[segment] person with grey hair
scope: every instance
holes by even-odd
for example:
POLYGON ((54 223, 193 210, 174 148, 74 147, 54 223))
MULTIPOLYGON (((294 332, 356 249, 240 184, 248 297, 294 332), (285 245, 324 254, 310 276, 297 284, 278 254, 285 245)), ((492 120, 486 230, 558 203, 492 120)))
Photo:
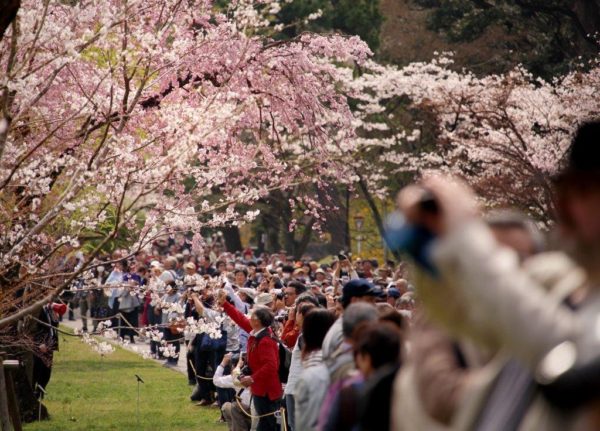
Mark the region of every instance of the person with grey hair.
POLYGON ((253 398, 253 404, 258 416, 260 416, 257 427, 257 431, 277 431, 276 417, 270 414, 279 410, 281 396, 283 392, 279 374, 279 347, 278 342, 274 337, 271 328, 274 318, 273 312, 264 306, 253 309, 250 320, 243 314, 227 301, 227 292, 221 289, 217 297, 217 302, 229 317, 244 330, 250 334, 247 347, 247 366, 244 370, 243 375, 239 380, 242 386, 250 388, 253 398))
POLYGON ((377 308, 371 304, 365 303, 357 303, 355 304, 351 304, 345 311, 342 320, 342 330, 345 341, 351 343, 352 341, 352 336, 355 330, 361 323, 373 321, 377 320, 378 316, 377 308))
MULTIPOLYGON (((377 296, 378 292, 374 285, 366 279, 353 279, 344 285, 341 297, 338 299, 344 310, 350 305, 355 303, 364 302, 374 304, 377 296)), ((343 341, 342 318, 340 317, 330 329, 325 338, 323 345, 323 357, 326 362, 331 362, 335 360, 336 353, 343 341)))

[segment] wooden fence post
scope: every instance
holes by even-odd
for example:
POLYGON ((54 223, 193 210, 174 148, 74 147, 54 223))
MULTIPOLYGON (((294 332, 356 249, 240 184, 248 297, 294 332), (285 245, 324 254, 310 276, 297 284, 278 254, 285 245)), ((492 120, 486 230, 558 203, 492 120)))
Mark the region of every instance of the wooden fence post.
POLYGON ((3 358, 4 357, 0 356, 0 425, 2 431, 12 431, 10 420, 8 405, 8 396, 7 387, 5 382, 5 378, 3 362, 3 358))

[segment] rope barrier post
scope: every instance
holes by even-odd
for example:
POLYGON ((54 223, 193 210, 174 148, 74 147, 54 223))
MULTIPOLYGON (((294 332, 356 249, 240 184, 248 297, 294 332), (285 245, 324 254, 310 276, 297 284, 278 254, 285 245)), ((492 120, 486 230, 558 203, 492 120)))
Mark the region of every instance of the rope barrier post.
POLYGON ((22 431, 22 427, 18 402, 12 372, 17 369, 22 365, 20 361, 16 360, 5 360, 3 361, 5 376, 5 383, 8 395, 8 406, 12 424, 14 431, 22 431))
POLYGON ((287 431, 287 424, 286 411, 285 407, 281 407, 282 428, 282 431, 287 431))

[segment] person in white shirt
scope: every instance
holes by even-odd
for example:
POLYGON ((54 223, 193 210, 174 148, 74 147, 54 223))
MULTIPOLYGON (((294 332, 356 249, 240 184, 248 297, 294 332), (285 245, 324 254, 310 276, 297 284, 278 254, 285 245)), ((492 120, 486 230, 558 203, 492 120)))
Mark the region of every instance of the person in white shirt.
POLYGON ((221 411, 230 431, 248 431, 251 427, 251 418, 247 416, 244 412, 250 412, 250 399, 251 395, 249 389, 243 387, 238 380, 239 373, 244 363, 242 357, 237 362, 237 366, 232 370, 230 374, 224 375, 226 368, 236 361, 232 353, 227 353, 218 367, 213 377, 213 383, 217 388, 228 389, 233 389, 237 392, 236 396, 236 400, 222 404, 221 411))

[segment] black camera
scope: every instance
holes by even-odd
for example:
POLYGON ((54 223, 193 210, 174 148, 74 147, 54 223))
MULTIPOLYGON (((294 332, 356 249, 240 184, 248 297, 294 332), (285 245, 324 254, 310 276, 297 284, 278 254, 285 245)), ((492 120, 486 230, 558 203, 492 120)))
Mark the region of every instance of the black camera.
POLYGON ((249 366, 245 365, 247 366, 242 367, 240 371, 240 375, 243 376, 251 376, 252 374, 252 372, 249 366))

